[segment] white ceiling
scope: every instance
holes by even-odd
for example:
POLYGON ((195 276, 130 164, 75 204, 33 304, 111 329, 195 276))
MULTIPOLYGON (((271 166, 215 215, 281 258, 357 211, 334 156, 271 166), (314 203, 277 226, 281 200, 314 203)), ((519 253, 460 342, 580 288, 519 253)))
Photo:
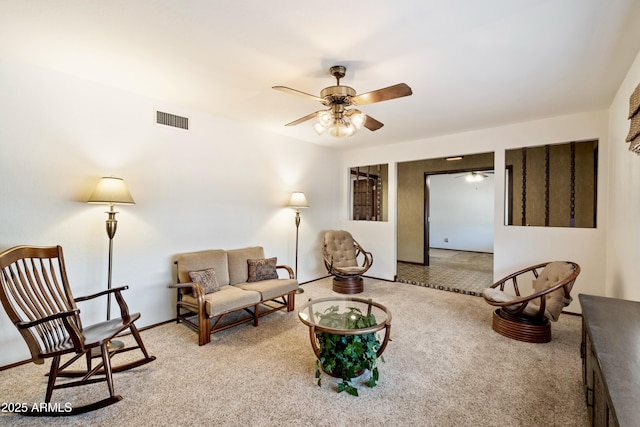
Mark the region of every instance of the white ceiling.
POLYGON ((19 59, 154 98, 179 110, 195 108, 273 132, 314 143, 338 147, 356 147, 405 141, 553 116, 607 108, 640 47, 640 0, 347 0, 321 3, 296 0, 120 0, 98 1, 76 0, 0 0, 0 55, 19 59), (317 102, 270 89, 279 84, 315 95, 336 81, 327 73, 330 65, 347 65, 347 76, 340 82, 363 93, 403 82, 412 87, 414 95, 359 108, 386 125, 375 133, 364 129, 350 140, 315 135, 311 121, 286 129, 283 125, 323 107, 317 102))

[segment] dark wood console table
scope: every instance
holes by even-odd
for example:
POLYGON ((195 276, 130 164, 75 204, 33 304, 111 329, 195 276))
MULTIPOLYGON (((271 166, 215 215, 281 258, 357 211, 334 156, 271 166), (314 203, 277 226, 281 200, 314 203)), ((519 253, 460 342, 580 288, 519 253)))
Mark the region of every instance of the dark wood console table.
POLYGON ((580 294, 579 298, 582 309, 583 320, 581 353, 583 360, 583 378, 587 404, 593 426, 640 426, 640 302, 580 294))

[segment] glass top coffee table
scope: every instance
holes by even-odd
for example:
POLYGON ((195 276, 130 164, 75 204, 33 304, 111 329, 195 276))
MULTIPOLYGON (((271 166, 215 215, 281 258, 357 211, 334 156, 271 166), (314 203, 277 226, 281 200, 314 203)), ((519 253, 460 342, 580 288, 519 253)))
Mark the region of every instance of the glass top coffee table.
POLYGON ((318 334, 325 333, 339 335, 362 335, 375 333, 384 329, 384 336, 377 351, 377 356, 380 357, 385 349, 389 340, 392 316, 389 310, 384 306, 369 299, 350 297, 329 297, 310 300, 299 309, 298 314, 300 320, 309 327, 311 343, 315 354, 320 360, 320 350, 318 346, 318 334))

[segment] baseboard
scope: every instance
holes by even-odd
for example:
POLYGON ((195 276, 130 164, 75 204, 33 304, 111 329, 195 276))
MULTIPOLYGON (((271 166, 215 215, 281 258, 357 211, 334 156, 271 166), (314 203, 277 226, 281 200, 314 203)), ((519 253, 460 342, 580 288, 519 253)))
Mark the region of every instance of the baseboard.
MULTIPOLYGON (((19 361, 8 365, 0 366, 0 371, 2 371, 17 367, 32 362, 31 358, 25 360, 19 361)), ((147 330, 166 324, 171 323, 176 321, 176 317, 168 320, 138 328, 139 331, 143 331, 147 330)), ((129 333, 125 333, 117 336, 125 336, 130 335, 130 331, 129 333)))

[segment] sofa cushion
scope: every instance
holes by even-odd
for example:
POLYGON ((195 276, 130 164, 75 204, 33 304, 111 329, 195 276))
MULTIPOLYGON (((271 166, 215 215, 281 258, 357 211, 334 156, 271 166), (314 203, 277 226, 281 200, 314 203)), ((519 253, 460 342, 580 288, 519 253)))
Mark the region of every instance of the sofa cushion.
POLYGON ((181 283, 186 283, 190 282, 189 271, 201 270, 211 268, 215 269, 218 285, 222 287, 229 284, 228 259, 226 250, 206 250, 202 251, 180 254, 175 259, 177 266, 178 281, 181 283))
MULTIPOLYGON (((190 270, 189 275, 192 282, 200 284, 203 288, 205 294, 207 294, 219 291, 220 287, 217 281, 215 270, 211 268, 208 269, 191 271, 190 270)), ((195 289, 192 296, 196 297, 195 289)))
POLYGON ((266 280, 271 279, 277 279, 278 275, 276 270, 277 260, 276 256, 271 258, 263 259, 247 259, 248 267, 248 275, 247 282, 253 282, 266 280))
POLYGON ((247 282, 248 278, 248 259, 265 259, 263 247, 257 246, 255 247, 250 247, 239 249, 228 250, 227 253, 228 262, 229 282, 232 285, 247 282))
MULTIPOLYGON (((217 292, 205 295, 205 308, 207 317, 211 318, 227 312, 234 311, 240 308, 257 304, 261 301, 261 293, 241 289, 234 286, 224 286, 217 292)), ((197 304, 197 300, 190 294, 183 295, 183 301, 192 304, 197 304)))
POLYGON ((248 282, 236 284, 235 287, 242 289, 245 291, 255 291, 260 293, 263 301, 270 300, 296 290, 298 287, 298 282, 294 279, 271 279, 255 282, 248 282))

